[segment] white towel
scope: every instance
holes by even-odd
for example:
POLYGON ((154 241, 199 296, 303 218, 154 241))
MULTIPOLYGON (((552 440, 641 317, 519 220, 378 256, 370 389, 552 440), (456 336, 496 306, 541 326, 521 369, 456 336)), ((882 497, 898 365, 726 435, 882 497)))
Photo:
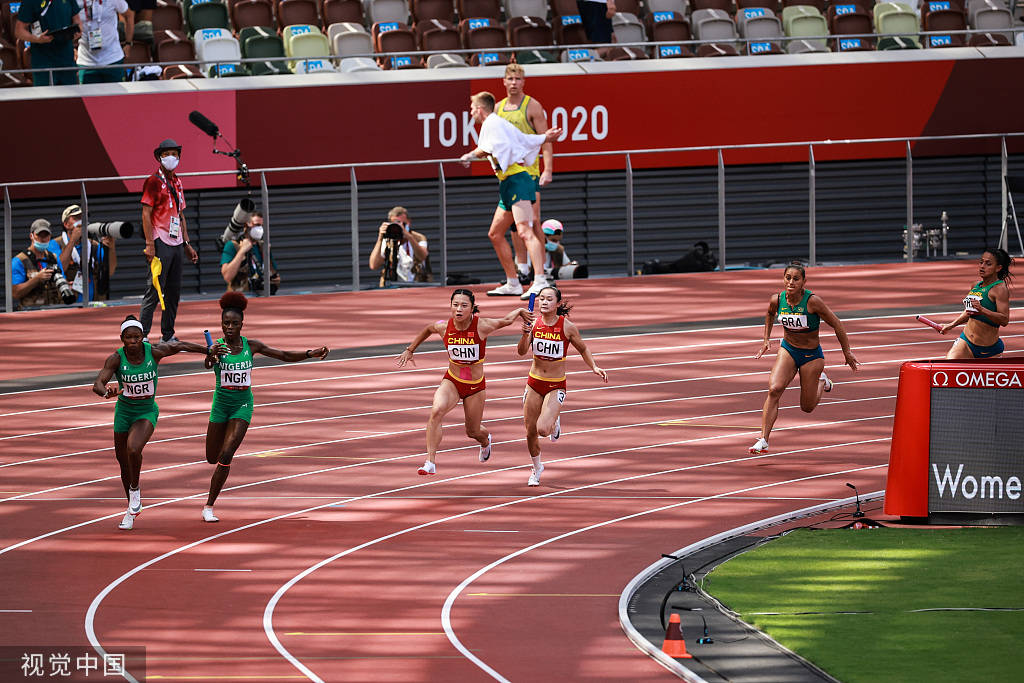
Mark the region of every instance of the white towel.
POLYGON ((481 125, 478 147, 490 155, 501 171, 505 171, 512 165, 518 163, 528 167, 534 163, 545 140, 545 136, 541 134, 525 134, 508 121, 495 114, 490 114, 481 125))

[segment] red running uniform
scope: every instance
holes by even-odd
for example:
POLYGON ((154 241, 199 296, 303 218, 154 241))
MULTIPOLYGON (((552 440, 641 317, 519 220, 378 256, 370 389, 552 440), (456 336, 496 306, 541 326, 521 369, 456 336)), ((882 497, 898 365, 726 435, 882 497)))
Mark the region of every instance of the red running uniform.
MULTIPOLYGON (((567 354, 568 338, 564 331, 565 316, 558 316, 554 324, 549 326, 544 323, 542 318, 538 318, 533 327, 531 334, 531 348, 535 358, 549 361, 564 360, 567 354)), ((556 390, 562 390, 563 395, 566 388, 566 378, 564 374, 561 378, 546 378, 537 376, 531 371, 526 384, 542 396, 556 390)))
POLYGON ((457 329, 453 318, 449 318, 443 339, 451 363, 467 367, 459 369, 461 377, 455 376, 451 371, 451 366, 446 372, 444 378, 452 382, 458 392, 460 399, 464 399, 473 394, 483 391, 486 387, 486 383, 483 377, 475 382, 471 381, 469 366, 483 362, 486 351, 486 339, 480 337, 478 330, 478 316, 474 315, 470 324, 466 330, 457 329))

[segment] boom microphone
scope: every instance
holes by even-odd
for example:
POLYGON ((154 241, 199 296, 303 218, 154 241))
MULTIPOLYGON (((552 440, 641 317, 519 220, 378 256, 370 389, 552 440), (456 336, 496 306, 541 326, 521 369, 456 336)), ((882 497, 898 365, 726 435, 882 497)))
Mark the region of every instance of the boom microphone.
POLYGON ((198 128, 215 139, 220 136, 220 135, 218 126, 198 111, 194 110, 188 115, 189 121, 198 128))

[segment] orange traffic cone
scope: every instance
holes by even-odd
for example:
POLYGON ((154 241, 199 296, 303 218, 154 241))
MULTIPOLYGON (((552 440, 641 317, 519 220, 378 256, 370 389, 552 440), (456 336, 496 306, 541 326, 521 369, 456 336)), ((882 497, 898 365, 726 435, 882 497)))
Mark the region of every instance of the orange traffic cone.
POLYGON ((681 621, 678 613, 672 613, 669 622, 662 649, 664 653, 674 658, 692 658, 691 654, 687 653, 684 639, 681 630, 681 621))

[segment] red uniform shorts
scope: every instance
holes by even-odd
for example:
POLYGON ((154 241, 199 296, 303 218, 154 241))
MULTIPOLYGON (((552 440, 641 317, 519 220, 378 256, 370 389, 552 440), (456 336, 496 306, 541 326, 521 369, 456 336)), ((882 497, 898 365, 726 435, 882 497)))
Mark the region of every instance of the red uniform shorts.
POLYGON ((479 382, 473 383, 466 382, 452 375, 451 373, 446 371, 444 378, 453 383, 459 395, 460 399, 464 399, 474 394, 484 390, 486 387, 486 381, 483 377, 479 382))
POLYGON ((527 386, 531 388, 543 397, 552 391, 561 390, 564 398, 564 393, 567 387, 566 379, 564 378, 558 381, 539 379, 529 374, 527 381, 527 386))

